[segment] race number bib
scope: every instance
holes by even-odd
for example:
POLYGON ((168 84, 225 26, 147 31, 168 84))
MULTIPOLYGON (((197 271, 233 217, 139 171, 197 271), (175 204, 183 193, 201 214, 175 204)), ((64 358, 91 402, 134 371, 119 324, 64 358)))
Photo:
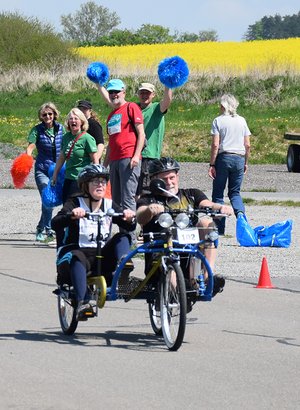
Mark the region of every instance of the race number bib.
POLYGON ((81 218, 79 222, 79 244, 80 248, 83 247, 96 247, 97 245, 96 241, 97 237, 97 233, 98 225, 97 221, 89 220, 91 219, 81 218))
POLYGON ((107 126, 108 134, 111 135, 116 134, 121 132, 121 124, 122 114, 114 114, 110 119, 108 122, 107 126))
POLYGON ((195 244, 199 242, 200 241, 199 236, 199 232, 197 228, 191 228, 187 229, 183 229, 185 230, 179 229, 177 229, 177 234, 178 242, 181 244, 195 244))

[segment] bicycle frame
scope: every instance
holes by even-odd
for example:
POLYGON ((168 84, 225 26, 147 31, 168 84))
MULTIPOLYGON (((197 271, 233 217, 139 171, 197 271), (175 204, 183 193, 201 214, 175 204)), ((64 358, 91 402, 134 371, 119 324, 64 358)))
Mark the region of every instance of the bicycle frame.
MULTIPOLYGON (((199 232, 195 232, 195 228, 188 229, 188 222, 182 223, 182 217, 169 220, 168 224, 164 223, 165 213, 159 222, 161 227, 166 228, 159 232, 144 233, 144 237, 147 241, 129 252, 119 263, 113 275, 111 286, 107 287, 105 276, 101 270, 101 245, 102 235, 101 230, 102 220, 105 215, 114 216, 120 216, 124 214, 115 214, 113 210, 107 210, 106 214, 102 213, 92 213, 85 215, 98 222, 97 237, 97 271, 95 275, 88 276, 87 282, 92 298, 95 303, 82 320, 86 320, 90 317, 98 316, 98 308, 103 308, 106 301, 114 301, 118 299, 122 299, 127 302, 133 299, 144 299, 148 304, 150 323, 155 334, 163 336, 165 343, 169 350, 177 351, 183 342, 186 324, 186 316, 196 301, 208 301, 212 300, 213 284, 213 273, 208 261, 205 256, 203 250, 207 243, 212 243, 218 238, 211 233, 205 235, 205 239, 200 240, 199 232), (144 279, 130 275, 131 268, 126 267, 127 262, 139 254, 147 255, 154 254, 151 267, 144 279), (187 258, 187 264, 190 274, 198 286, 187 290, 180 256, 187 258), (201 264, 192 263, 192 257, 199 260, 201 264), (207 274, 207 278, 204 283, 202 268, 207 274), (156 274, 155 282, 149 280, 156 274)), ((74 288, 62 285, 56 291, 58 298, 58 307, 60 323, 64 334, 71 335, 75 332, 78 322, 76 314, 76 302, 74 302, 74 288)), ((174 216, 177 211, 168 211, 174 216)))
POLYGON ((188 256, 193 256, 201 260, 207 271, 208 276, 207 283, 204 290, 200 287, 197 294, 198 300, 205 301, 210 301, 213 288, 213 272, 206 258, 199 249, 199 248, 205 244, 205 240, 202 240, 196 244, 189 244, 181 247, 177 241, 170 237, 167 241, 160 239, 145 243, 131 251, 122 261, 115 272, 111 286, 107 288, 107 300, 115 300, 119 298, 118 289, 118 280, 122 271, 125 266, 126 262, 138 254, 157 253, 162 256, 155 263, 144 279, 137 288, 132 291, 129 295, 124 298, 126 302, 138 296, 141 291, 161 265, 161 258, 166 257, 171 257, 178 254, 178 261, 182 253, 190 255, 188 256))

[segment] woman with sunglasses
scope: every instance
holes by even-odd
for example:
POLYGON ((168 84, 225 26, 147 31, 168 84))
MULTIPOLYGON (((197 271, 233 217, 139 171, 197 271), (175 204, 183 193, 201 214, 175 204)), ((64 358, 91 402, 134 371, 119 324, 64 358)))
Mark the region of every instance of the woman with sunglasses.
MULTIPOLYGON (((44 188, 48 185, 49 179, 48 172, 50 165, 55 164, 60 154, 60 152, 62 137, 65 132, 64 126, 58 122, 59 112, 56 107, 52 102, 46 102, 38 109, 38 117, 41 122, 31 129, 28 136, 28 146, 26 152, 28 155, 32 155, 35 148, 37 152, 34 171, 35 180, 40 194, 41 195, 44 188)), ((53 232, 51 229, 51 221, 53 208, 48 208, 41 204, 41 215, 36 230, 36 240, 40 242, 47 240, 53 240, 53 232)))

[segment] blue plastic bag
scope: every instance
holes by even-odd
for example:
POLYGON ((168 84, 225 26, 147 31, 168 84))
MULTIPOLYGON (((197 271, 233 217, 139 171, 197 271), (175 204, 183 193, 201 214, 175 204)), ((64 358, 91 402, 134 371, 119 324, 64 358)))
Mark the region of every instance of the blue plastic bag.
POLYGON ((257 246, 257 239, 256 234, 254 230, 249 224, 247 220, 246 215, 242 213, 239 213, 238 215, 236 227, 236 234, 237 240, 241 246, 249 247, 256 246, 257 246))
POLYGON ((256 234, 257 236, 258 246, 265 246, 284 247, 286 248, 290 246, 291 240, 292 220, 285 220, 287 221, 279 222, 268 227, 262 227, 255 228, 256 234))
POLYGON ((236 229, 236 234, 237 240, 241 246, 250 247, 256 246, 267 247, 289 247, 291 242, 292 220, 288 220, 281 222, 276 223, 270 226, 259 226, 253 229, 249 224, 247 220, 246 215, 242 214, 238 214, 236 229))

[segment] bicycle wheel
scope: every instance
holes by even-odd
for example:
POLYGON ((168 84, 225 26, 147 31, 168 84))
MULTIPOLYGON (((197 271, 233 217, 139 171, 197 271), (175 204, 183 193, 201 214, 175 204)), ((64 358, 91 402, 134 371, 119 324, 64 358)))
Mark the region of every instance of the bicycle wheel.
POLYGON ((180 267, 179 263, 173 262, 169 262, 167 265, 167 270, 162 274, 160 283, 161 295, 160 302, 162 331, 165 342, 169 350, 176 351, 182 344, 184 336, 186 323, 186 311, 187 307, 186 302, 186 291, 184 279, 181 267, 180 267))
POLYGON ((76 315, 75 300, 68 295, 66 294, 70 292, 66 292, 62 295, 58 295, 58 311, 60 323, 63 333, 67 335, 73 335, 78 325, 78 321, 76 319, 76 315))
POLYGON ((104 276, 96 276, 88 278, 88 284, 91 285, 95 285, 98 290, 97 303, 97 304, 99 308, 103 308, 105 304, 106 300, 107 290, 107 284, 104 276))
POLYGON ((160 314, 160 306, 158 305, 159 301, 159 299, 158 299, 155 301, 148 302, 148 307, 150 320, 151 326, 155 334, 161 336, 162 334, 162 330, 160 314))

